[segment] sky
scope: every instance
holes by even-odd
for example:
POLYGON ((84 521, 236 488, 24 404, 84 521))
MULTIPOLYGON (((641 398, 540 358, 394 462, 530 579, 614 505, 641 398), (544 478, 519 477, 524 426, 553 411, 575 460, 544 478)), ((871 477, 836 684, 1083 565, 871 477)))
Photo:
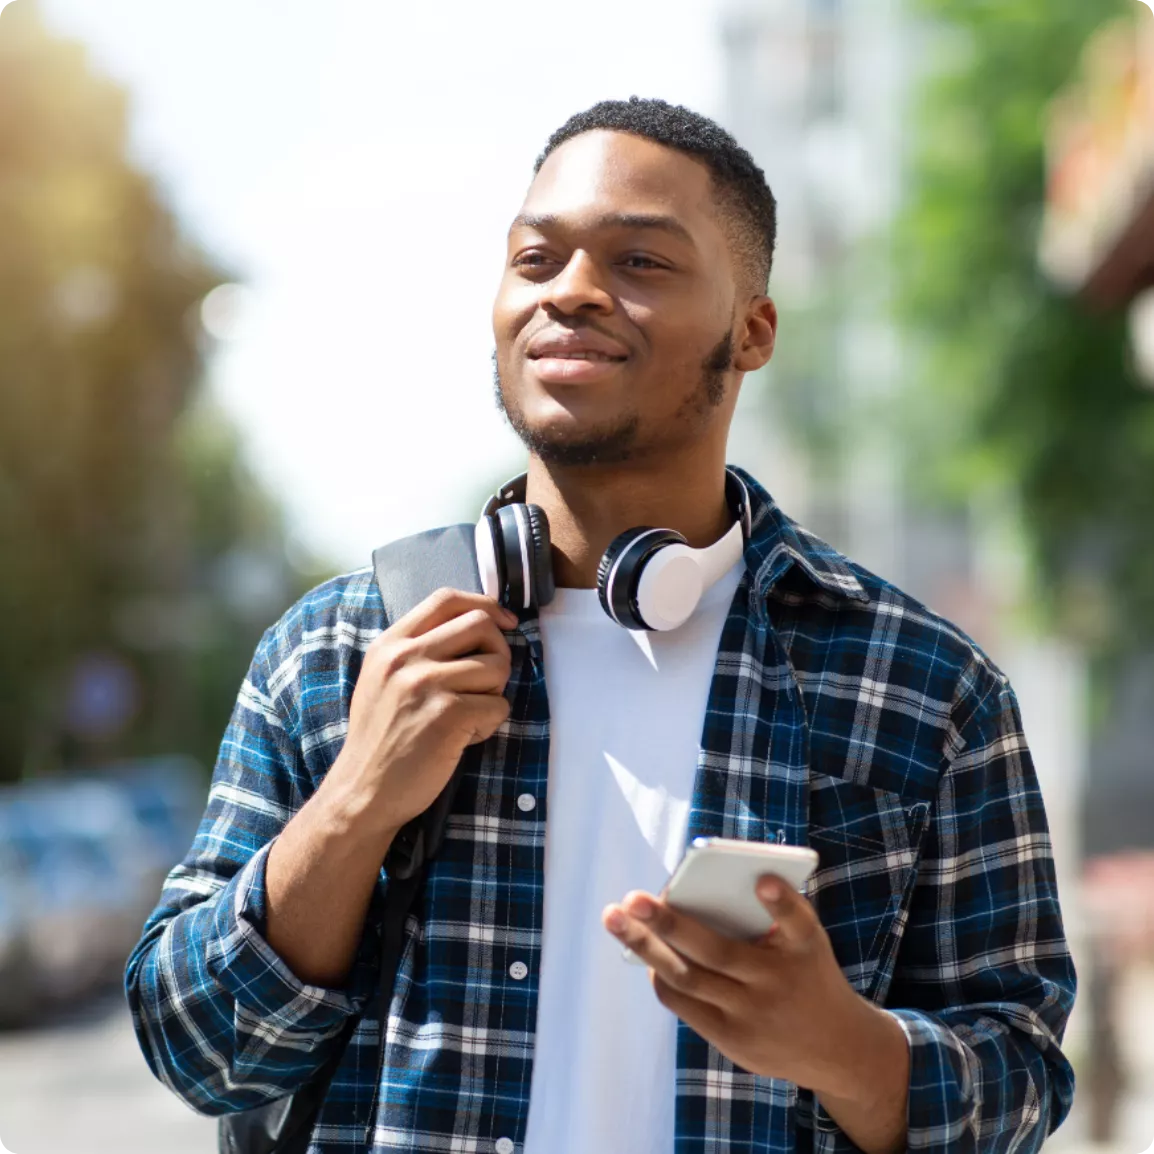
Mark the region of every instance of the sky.
POLYGON ((307 5, 296 0, 40 0, 48 25, 89 45, 91 63, 132 93, 132 159, 155 176, 185 229, 250 290, 233 339, 218 344, 208 366, 208 386, 242 429, 251 462, 286 508, 297 537, 340 567, 359 567, 383 541, 438 524, 475 518, 485 491, 523 467, 524 453, 493 404, 491 306, 504 258, 504 235, 528 184, 532 163, 550 133, 573 113, 605 97, 661 96, 718 117, 721 112, 720 0, 588 0, 580 6, 501 0, 402 5, 333 0, 307 5))

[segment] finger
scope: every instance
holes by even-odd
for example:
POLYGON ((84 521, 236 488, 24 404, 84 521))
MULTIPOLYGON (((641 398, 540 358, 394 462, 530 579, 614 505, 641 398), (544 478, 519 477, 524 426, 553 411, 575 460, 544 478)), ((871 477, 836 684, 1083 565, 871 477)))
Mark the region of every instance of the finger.
POLYGON ((651 981, 655 994, 660 1002, 687 1025, 707 1040, 719 1037, 726 1028, 726 1013, 717 1006, 700 1000, 671 986, 656 971, 651 971, 651 981))
POLYGON ((810 901, 787 881, 776 875, 766 875, 759 879, 756 892, 759 899, 774 918, 774 924, 767 939, 763 939, 775 945, 795 948, 808 944, 816 933, 821 932, 821 925, 816 912, 810 901))
POLYGON ((440 664, 437 673, 440 685, 445 689, 459 693, 478 694, 502 694, 510 676, 510 666, 507 656, 490 653, 478 653, 440 664))
POLYGON ((602 919, 607 929, 670 987, 697 1000, 720 1006, 733 1004, 740 991, 736 982, 725 976, 700 966, 681 955, 652 931, 646 924, 630 916, 622 905, 609 905, 603 912, 602 919))
POLYGON ((488 653, 511 659, 509 644, 490 614, 482 610, 474 608, 441 624, 415 640, 415 646, 431 660, 446 661, 476 653, 488 653))
POLYGON ((388 632, 396 636, 418 637, 457 617, 474 610, 484 611, 502 628, 515 628, 518 620, 514 614, 500 606, 495 600, 482 594, 447 588, 443 588, 436 591, 391 625, 388 632))
POLYGON ((625 897, 622 905, 627 913, 643 922, 679 955, 712 972, 722 974, 735 981, 744 982, 763 972, 767 964, 764 952, 749 944, 717 932, 690 915, 677 911, 662 900, 636 890, 625 897))
POLYGON ((466 694, 457 694, 457 699, 465 716, 465 725, 470 734, 467 740, 468 745, 478 744, 490 738, 508 718, 511 710, 510 702, 504 696, 487 694, 466 694))

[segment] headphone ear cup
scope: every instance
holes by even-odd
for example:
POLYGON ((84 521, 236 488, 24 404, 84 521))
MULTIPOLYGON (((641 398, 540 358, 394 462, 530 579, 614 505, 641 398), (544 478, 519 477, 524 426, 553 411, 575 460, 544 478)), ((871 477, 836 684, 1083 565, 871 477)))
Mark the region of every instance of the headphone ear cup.
POLYGON ((624 531, 612 540, 599 562, 597 579, 599 598, 605 612, 616 622, 626 628, 634 630, 647 630, 652 627, 642 618, 637 602, 637 590, 641 575, 648 560, 663 547, 674 543, 686 544, 685 538, 675 530, 639 527, 624 531))
POLYGON ((528 519, 523 512, 524 506, 506 505, 497 509, 493 515, 496 526, 496 547, 499 559, 498 566, 502 576, 503 595, 500 599, 501 604, 516 614, 528 607, 526 584, 531 580, 531 573, 526 571, 530 542, 522 534, 528 534, 528 519), (518 510, 522 511, 519 518, 518 510))
POLYGON ((553 600, 555 589, 551 560, 551 538, 548 519, 543 509, 536 505, 526 504, 525 508, 527 515, 531 538, 531 548, 530 567, 532 571, 533 585, 531 592, 531 605, 538 608, 549 603, 553 600))
POLYGON ((619 556, 638 534, 649 532, 648 526, 625 531, 613 539, 603 554, 599 563, 596 580, 600 603, 607 615, 616 620, 618 620, 609 600, 609 583, 610 575, 619 556))

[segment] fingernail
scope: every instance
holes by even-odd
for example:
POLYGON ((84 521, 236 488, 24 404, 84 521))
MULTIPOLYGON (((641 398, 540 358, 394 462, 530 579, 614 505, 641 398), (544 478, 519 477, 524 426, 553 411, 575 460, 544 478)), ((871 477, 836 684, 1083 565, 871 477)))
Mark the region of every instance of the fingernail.
POLYGON ((770 901, 776 901, 780 899, 782 895, 782 890, 779 882, 771 880, 761 882, 759 891, 763 899, 770 901))
POLYGON ((621 932, 625 927, 625 918, 622 912, 618 909, 614 909, 606 916, 606 926, 613 932, 621 932))

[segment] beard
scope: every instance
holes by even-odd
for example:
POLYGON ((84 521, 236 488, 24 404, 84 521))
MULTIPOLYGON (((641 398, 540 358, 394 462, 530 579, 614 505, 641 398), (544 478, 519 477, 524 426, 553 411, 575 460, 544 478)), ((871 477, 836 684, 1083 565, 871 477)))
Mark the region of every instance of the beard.
MULTIPOLYGON (((641 425, 640 416, 635 412, 623 415, 614 423, 573 436, 551 434, 531 427, 519 405, 510 402, 501 380, 496 351, 492 354, 494 399, 498 410, 530 453, 544 463, 572 467, 596 464, 618 464, 634 459, 641 425)), ((732 367, 734 351, 732 332, 727 331, 702 362, 699 383, 680 408, 679 415, 691 412, 703 415, 723 402, 726 394, 726 375, 732 367)))

